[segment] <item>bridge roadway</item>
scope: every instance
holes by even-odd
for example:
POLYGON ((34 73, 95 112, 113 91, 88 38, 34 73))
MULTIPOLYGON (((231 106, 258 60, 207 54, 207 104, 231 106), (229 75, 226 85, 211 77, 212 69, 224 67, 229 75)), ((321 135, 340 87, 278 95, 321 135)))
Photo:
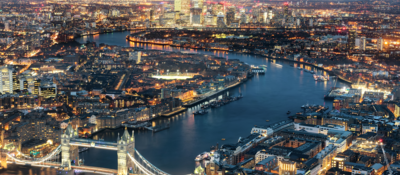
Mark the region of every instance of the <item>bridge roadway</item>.
MULTIPOLYGON (((102 174, 117 174, 118 172, 118 170, 99 167, 89 166, 71 166, 73 169, 74 170, 78 172, 86 172, 102 174)), ((8 164, 11 164, 25 166, 31 166, 49 168, 56 168, 60 167, 61 164, 57 162, 58 163, 51 163, 47 162, 40 164, 28 164, 19 162, 7 161, 8 164)), ((131 175, 136 175, 138 174, 130 173, 128 174, 131 175)))
POLYGON ((116 150, 117 150, 117 143, 101 141, 97 140, 85 139, 71 139, 70 143, 69 144, 71 145, 83 147, 93 147, 101 149, 116 150))
POLYGON ((71 170, 85 172, 89 172, 105 174, 112 174, 127 175, 129 174, 128 169, 132 168, 134 172, 147 175, 169 175, 169 174, 159 169, 144 158, 134 147, 134 134, 130 135, 126 129, 122 137, 118 139, 117 143, 101 141, 99 140, 83 139, 77 138, 77 132, 73 130, 72 126, 69 124, 65 132, 62 136, 61 144, 51 152, 40 158, 33 158, 28 155, 26 155, 17 150, 17 154, 4 150, 0 150, 0 165, 6 168, 8 163, 13 164, 29 166, 34 166, 52 168, 62 167, 65 170, 71 170), (77 158, 71 160, 71 156, 76 156, 78 147, 90 147, 104 149, 115 150, 118 155, 118 170, 98 167, 82 166, 75 166, 71 165, 71 161, 78 161, 77 158), (58 155, 61 155, 61 162, 53 161, 54 160, 58 160, 58 155), (132 161, 133 164, 127 165, 128 161, 132 161), (12 161, 7 161, 8 157, 12 161), (74 149, 70 149, 72 145, 74 149))

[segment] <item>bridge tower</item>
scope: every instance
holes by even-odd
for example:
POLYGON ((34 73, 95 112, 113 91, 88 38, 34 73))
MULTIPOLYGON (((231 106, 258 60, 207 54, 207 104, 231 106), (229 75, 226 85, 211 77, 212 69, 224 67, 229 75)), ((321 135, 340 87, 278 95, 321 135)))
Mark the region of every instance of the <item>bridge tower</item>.
POLYGON ((67 168, 69 171, 71 168, 71 162, 73 159, 75 163, 78 163, 79 159, 79 153, 78 146, 71 146, 70 143, 71 138, 75 138, 78 137, 78 126, 75 131, 74 129, 73 129, 71 124, 70 123, 64 133, 61 137, 61 142, 62 160, 61 167, 67 168))
POLYGON ((134 165, 127 154, 127 153, 131 153, 129 154, 133 155, 135 154, 135 146, 134 133, 132 130, 132 137, 129 133, 126 127, 125 130, 121 138, 118 137, 118 142, 117 140, 118 146, 117 145, 118 165, 118 175, 127 175, 129 169, 134 169, 134 165))

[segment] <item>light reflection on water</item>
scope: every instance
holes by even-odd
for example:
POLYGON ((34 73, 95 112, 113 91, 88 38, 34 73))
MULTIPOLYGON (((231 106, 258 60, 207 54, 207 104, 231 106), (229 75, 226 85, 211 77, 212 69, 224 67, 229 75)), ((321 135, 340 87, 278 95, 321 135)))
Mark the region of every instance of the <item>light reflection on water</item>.
MULTIPOLYGON (((325 82, 315 82, 312 74, 297 69, 295 64, 292 68, 289 64, 278 60, 275 62, 284 66, 279 68, 272 64, 270 59, 253 55, 238 54, 221 51, 209 51, 189 49, 129 42, 124 39, 129 32, 82 37, 76 41, 84 44, 87 40, 112 45, 147 48, 170 51, 188 51, 234 59, 238 59, 251 65, 268 65, 266 75, 258 75, 239 86, 228 91, 234 96, 238 95, 240 90, 244 98, 219 108, 210 109, 208 114, 200 116, 193 116, 192 112, 201 106, 194 107, 185 112, 169 119, 165 118, 158 119, 157 123, 170 121, 170 129, 156 133, 140 130, 135 131, 136 147, 146 159, 159 168, 173 175, 179 175, 192 173, 195 166, 195 157, 199 154, 210 149, 211 145, 230 143, 236 143, 239 137, 246 137, 254 125, 264 125, 288 118, 286 113, 289 109, 292 113, 300 111, 300 106, 306 103, 315 104, 322 104, 332 107, 332 102, 324 102, 323 97, 327 91, 335 84, 332 80, 325 82), (225 141, 220 140, 225 137, 225 141)), ((81 154, 81 158, 85 159, 85 164, 89 166, 97 166, 117 169, 117 156, 115 151, 91 149, 81 154)), ((122 135, 123 129, 105 131, 95 136, 106 141, 116 141, 118 133, 122 135)), ((321 70, 314 69, 319 74, 323 74, 321 70)), ((335 86, 345 86, 339 82, 335 86)), ((15 174, 7 172, 8 175, 15 174)))

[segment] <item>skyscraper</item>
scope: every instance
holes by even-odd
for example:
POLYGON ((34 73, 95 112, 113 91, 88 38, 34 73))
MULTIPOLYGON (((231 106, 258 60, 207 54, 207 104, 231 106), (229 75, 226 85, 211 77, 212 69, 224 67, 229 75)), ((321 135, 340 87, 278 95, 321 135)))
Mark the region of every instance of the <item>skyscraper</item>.
POLYGON ((220 28, 225 28, 226 26, 226 25, 224 21, 224 16, 222 12, 221 13, 217 15, 217 27, 220 28))
POLYGON ((361 36, 360 45, 360 50, 365 51, 366 49, 366 38, 364 35, 362 38, 361 36))
POLYGON ((233 7, 229 7, 229 9, 227 13, 226 14, 226 22, 227 26, 231 26, 229 25, 234 22, 235 18, 235 7, 231 6, 233 7))
POLYGON ((154 11, 152 8, 149 12, 149 19, 150 21, 154 21, 154 11))
POLYGON ((273 18, 274 14, 272 8, 273 7, 268 7, 268 18, 271 19, 273 18))
POLYGON ((201 23, 201 15, 202 9, 198 8, 191 8, 191 21, 192 25, 200 25, 201 23))
POLYGON ((378 37, 380 38, 377 40, 377 47, 378 51, 383 51, 383 45, 384 41, 383 41, 382 37, 378 37))
POLYGON ((284 5, 283 10, 284 8, 284 16, 288 16, 288 10, 289 6, 288 8, 289 4, 290 3, 285 2, 284 5))
POLYGON ((180 12, 182 9, 182 1, 180 0, 174 0, 174 11, 180 12))
POLYGON ((190 14, 190 7, 191 5, 190 0, 181 0, 181 13, 185 14, 183 15, 185 16, 189 16, 190 14))
POLYGON ((7 93, 12 93, 13 91, 13 75, 14 69, 12 67, 6 66, 2 66, 0 69, 2 74, 1 75, 0 92, 4 94, 4 93, 9 92, 7 93))
POLYGON ((5 31, 9 31, 10 30, 9 27, 9 23, 7 22, 8 23, 4 23, 5 28, 4 29, 5 31))
POLYGON ((13 85, 13 90, 12 88, 13 92, 14 92, 19 89, 19 81, 17 77, 17 73, 14 69, 12 73, 13 85))
POLYGON ((355 40, 357 36, 357 35, 356 31, 352 30, 350 32, 349 30, 347 45, 347 49, 349 50, 353 50, 355 47, 355 40))
POLYGON ((240 23, 243 24, 247 23, 247 17, 245 13, 242 13, 240 19, 240 23))

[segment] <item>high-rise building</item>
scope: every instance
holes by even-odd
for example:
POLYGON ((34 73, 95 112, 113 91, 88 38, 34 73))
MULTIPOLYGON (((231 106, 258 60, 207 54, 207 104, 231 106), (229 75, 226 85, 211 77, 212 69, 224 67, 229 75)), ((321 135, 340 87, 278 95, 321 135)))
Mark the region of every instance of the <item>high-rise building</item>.
POLYGON ((226 25, 224 21, 224 16, 222 12, 221 13, 217 15, 217 27, 220 28, 225 28, 226 26, 226 25))
POLYGON ((268 16, 268 12, 263 12, 263 21, 261 22, 266 23, 267 23, 268 16))
POLYGON ((364 35, 362 38, 361 36, 360 43, 360 50, 365 51, 366 49, 366 38, 364 35))
POLYGON ((193 6, 191 7, 195 8, 199 8, 202 6, 199 5, 199 1, 197 0, 193 0, 192 2, 193 6))
POLYGON ((190 7, 191 5, 190 0, 181 0, 181 13, 185 14, 183 15, 185 16, 189 16, 190 14, 190 7))
POLYGON ((203 0, 197 0, 199 8, 203 8, 203 4, 204 6, 203 1, 203 0))
POLYGON ((39 94, 40 89, 41 81, 40 79, 36 79, 35 81, 34 79, 34 88, 32 93, 36 95, 40 95, 39 94))
POLYGON ((40 87, 40 92, 39 90, 40 96, 41 96, 45 98, 56 97, 57 93, 57 85, 51 82, 47 82, 49 83, 46 83, 41 86, 40 87))
POLYGON ((226 22, 227 26, 231 26, 229 25, 234 22, 235 18, 235 9, 234 7, 230 7, 227 13, 226 14, 226 22))
POLYGON ((12 74, 13 82, 13 92, 17 91, 18 89, 19 91, 19 81, 17 77, 17 73, 14 69, 12 74))
POLYGON ((9 23, 7 22, 8 23, 4 23, 5 28, 4 29, 5 31, 9 31, 10 30, 9 27, 9 23))
POLYGON ((361 46, 360 38, 356 38, 355 41, 355 46, 359 48, 360 50, 361 46))
POLYGON ((383 37, 379 37, 379 39, 377 41, 377 50, 379 51, 383 51, 383 46, 384 42, 382 38, 383 37))
POLYGON ((150 21, 154 21, 154 10, 152 9, 150 9, 149 14, 149 19, 150 21))
POLYGON ((217 6, 217 14, 222 14, 220 13, 224 14, 225 13, 224 10, 224 5, 220 3, 218 3, 217 6))
POLYGON ((200 25, 201 23, 201 17, 202 9, 198 8, 191 8, 191 24, 194 25, 200 25))
POLYGON ((1 76, 0 91, 2 94, 7 93, 12 93, 14 88, 13 87, 13 74, 14 70, 13 68, 6 65, 7 66, 4 66, 0 67, 1 72, 1 76))
POLYGON ((283 7, 284 11, 284 16, 288 16, 288 15, 289 11, 288 13, 289 3, 285 2, 283 7))
POLYGON ((271 19, 275 16, 274 15, 272 7, 268 7, 268 18, 271 19))
POLYGON ((355 47, 355 40, 357 36, 357 35, 356 31, 352 30, 350 32, 349 30, 347 45, 347 49, 349 50, 353 50, 355 47))
POLYGON ((217 4, 212 4, 211 9, 211 15, 217 15, 218 13, 218 9, 217 4))
POLYGON ((242 13, 240 19, 240 23, 243 24, 247 23, 247 17, 245 13, 242 13))
POLYGON ((214 20, 214 16, 208 13, 209 14, 206 14, 204 21, 204 25, 207 25, 205 26, 210 25, 216 25, 216 21, 214 20))
POLYGON ((182 1, 180 0, 174 0, 174 11, 180 12, 182 9, 182 1))
POLYGON ((309 19, 309 26, 312 27, 313 27, 313 18, 309 19))

